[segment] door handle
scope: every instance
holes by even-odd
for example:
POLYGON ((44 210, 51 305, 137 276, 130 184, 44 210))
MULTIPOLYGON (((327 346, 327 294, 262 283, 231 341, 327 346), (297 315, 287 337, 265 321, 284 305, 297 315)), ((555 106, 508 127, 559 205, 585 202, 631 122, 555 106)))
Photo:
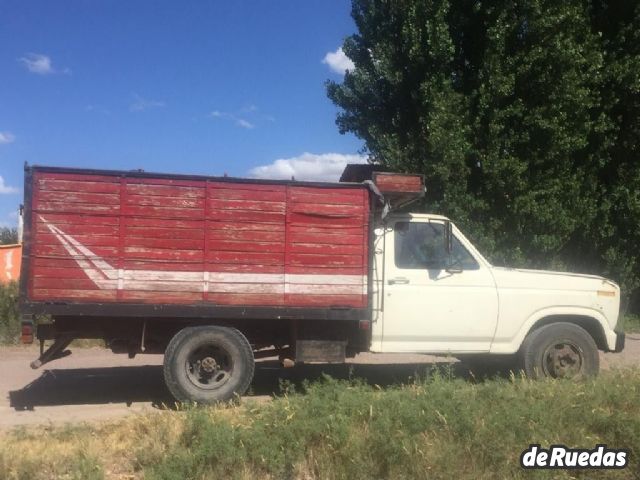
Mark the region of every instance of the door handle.
POLYGON ((411 281, 407 278, 403 277, 396 277, 388 280, 388 284, 390 285, 399 284, 409 284, 410 282, 411 281))

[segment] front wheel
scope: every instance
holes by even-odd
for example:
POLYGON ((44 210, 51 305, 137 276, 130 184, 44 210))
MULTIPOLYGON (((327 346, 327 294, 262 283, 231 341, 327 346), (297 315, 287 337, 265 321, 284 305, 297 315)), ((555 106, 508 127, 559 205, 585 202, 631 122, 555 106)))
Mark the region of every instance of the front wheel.
POLYGON ((599 359, 598 350, 594 340, 590 334, 580 326, 565 322, 560 322, 546 325, 532 332, 526 337, 521 349, 522 363, 526 375, 532 378, 567 378, 574 379, 597 375, 599 368, 599 359))
POLYGON ((252 380, 254 371, 254 360, 252 348, 244 335, 239 331, 233 328, 213 326, 187 327, 178 332, 170 341, 165 352, 164 361, 164 374, 166 385, 176 399, 183 402, 194 402, 208 404, 230 400, 244 393, 248 388, 252 380))

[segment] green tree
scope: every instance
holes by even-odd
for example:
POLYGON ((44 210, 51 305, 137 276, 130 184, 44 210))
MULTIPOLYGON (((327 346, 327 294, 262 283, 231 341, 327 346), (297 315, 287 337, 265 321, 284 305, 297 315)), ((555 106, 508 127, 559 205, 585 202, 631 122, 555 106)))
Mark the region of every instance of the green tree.
POLYGON ((481 12, 485 37, 483 54, 478 58, 476 88, 473 94, 473 153, 482 164, 479 194, 488 207, 483 213, 492 219, 477 218, 474 228, 483 230, 494 242, 493 253, 499 252, 511 262, 520 265, 545 266, 565 266, 565 248, 574 236, 582 233, 586 221, 594 216, 594 198, 583 194, 583 185, 592 183, 590 176, 594 159, 589 150, 589 135, 606 128, 606 120, 596 112, 599 101, 598 90, 603 60, 597 36, 592 33, 588 17, 581 1, 528 0, 517 2, 493 2, 481 12))
POLYGON ((18 233, 16 228, 6 227, 0 227, 0 245, 17 244, 18 242, 18 233))
POLYGON ((449 34, 447 19, 449 4, 447 0, 437 0, 421 2, 405 1, 357 1, 353 2, 352 14, 359 32, 345 40, 344 50, 356 65, 355 70, 346 73, 342 84, 331 82, 327 83, 328 96, 342 109, 338 116, 337 123, 341 133, 352 132, 364 140, 366 148, 375 161, 400 171, 424 172, 428 179, 427 201, 441 209, 456 213, 458 218, 467 216, 467 210, 458 208, 470 200, 467 185, 469 170, 466 164, 466 155, 470 148, 469 140, 468 101, 456 86, 457 80, 453 75, 455 47, 449 34))
POLYGON ((595 165, 595 195, 597 199, 598 211, 584 237, 575 248, 582 258, 599 264, 601 271, 619 280, 628 292, 635 290, 635 311, 640 313, 640 189, 640 1, 593 0, 590 10, 593 31, 600 35, 604 59, 602 81, 600 85, 601 112, 610 121, 610 127, 604 134, 594 135, 592 149, 599 155, 599 160, 595 165))
POLYGON ((341 132, 352 132, 362 139, 372 160, 400 171, 417 171, 426 174, 428 193, 424 207, 453 216, 494 261, 527 266, 568 268, 612 275, 630 289, 637 285, 640 265, 636 257, 639 245, 640 167, 638 160, 640 67, 639 63, 640 27, 638 2, 614 2, 610 0, 502 0, 493 2, 430 0, 353 0, 352 13, 358 32, 345 40, 344 49, 356 66, 340 83, 328 82, 327 95, 340 109, 336 122, 341 132))

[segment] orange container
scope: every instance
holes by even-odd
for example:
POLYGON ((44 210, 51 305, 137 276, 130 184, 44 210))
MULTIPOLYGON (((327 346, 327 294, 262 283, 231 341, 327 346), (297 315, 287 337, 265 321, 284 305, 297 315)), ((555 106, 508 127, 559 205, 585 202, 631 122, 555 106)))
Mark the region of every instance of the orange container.
POLYGON ((17 244, 15 245, 0 245, 0 283, 7 283, 13 280, 19 281, 22 256, 22 245, 17 244))

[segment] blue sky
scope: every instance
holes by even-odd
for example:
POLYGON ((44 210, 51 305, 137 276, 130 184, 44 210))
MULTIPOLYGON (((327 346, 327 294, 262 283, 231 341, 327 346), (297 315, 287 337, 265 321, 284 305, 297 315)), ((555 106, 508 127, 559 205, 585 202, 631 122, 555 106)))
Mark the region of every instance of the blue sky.
POLYGON ((221 175, 271 177, 295 176, 299 179, 332 179, 346 161, 363 161, 357 154, 363 143, 352 135, 340 135, 334 122, 336 109, 325 95, 324 82, 328 79, 339 80, 350 62, 338 50, 344 38, 354 31, 349 0, 311 1, 161 1, 69 0, 64 2, 0 0, 0 221, 2 225, 16 223, 11 213, 22 200, 23 163, 51 165, 221 175))

